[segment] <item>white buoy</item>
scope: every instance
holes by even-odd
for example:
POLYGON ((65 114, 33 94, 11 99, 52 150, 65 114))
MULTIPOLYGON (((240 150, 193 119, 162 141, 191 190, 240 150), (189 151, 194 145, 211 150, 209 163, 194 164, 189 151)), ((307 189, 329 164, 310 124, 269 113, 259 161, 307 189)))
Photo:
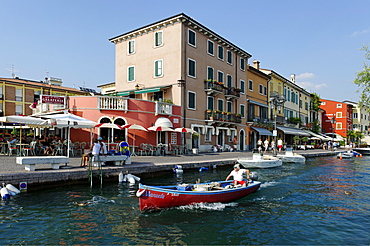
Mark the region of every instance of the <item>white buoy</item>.
POLYGON ((175 173, 183 173, 183 170, 181 165, 176 165, 173 170, 174 170, 175 173))
POLYGON ((132 176, 134 175, 128 174, 126 175, 125 176, 126 181, 127 181, 131 184, 135 184, 135 182, 136 182, 134 177, 132 176))
POLYGON ((120 172, 119 175, 119 183, 126 182, 124 180, 124 176, 122 172, 120 172))
POLYGON ((3 189, 2 187, 0 191, 1 195, 1 196, 3 200, 10 199, 10 195, 7 188, 5 187, 3 187, 3 189))
POLYGON ((14 194, 19 194, 20 192, 20 190, 15 187, 11 184, 7 184, 6 187, 8 190, 9 191, 16 193, 14 194))

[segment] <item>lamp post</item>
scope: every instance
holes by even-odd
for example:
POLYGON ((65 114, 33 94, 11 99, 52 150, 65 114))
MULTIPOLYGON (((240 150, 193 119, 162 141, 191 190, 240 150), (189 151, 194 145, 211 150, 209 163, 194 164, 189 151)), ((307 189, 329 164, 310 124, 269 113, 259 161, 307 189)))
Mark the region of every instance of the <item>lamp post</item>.
POLYGON ((275 143, 275 146, 273 150, 274 151, 273 155, 275 156, 277 155, 276 151, 277 143, 277 110, 281 112, 281 108, 284 104, 286 100, 284 97, 276 93, 273 93, 270 98, 271 108, 273 109, 274 113, 274 130, 273 134, 275 143))

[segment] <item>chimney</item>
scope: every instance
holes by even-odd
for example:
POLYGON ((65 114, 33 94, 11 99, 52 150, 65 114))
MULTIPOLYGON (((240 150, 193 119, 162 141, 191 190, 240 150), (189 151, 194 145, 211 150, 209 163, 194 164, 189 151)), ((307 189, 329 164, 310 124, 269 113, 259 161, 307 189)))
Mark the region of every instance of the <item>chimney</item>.
POLYGON ((296 75, 295 74, 291 74, 291 82, 295 83, 295 77, 296 75))
POLYGON ((256 60, 253 60, 253 67, 258 70, 260 69, 260 64, 259 66, 260 62, 256 60))

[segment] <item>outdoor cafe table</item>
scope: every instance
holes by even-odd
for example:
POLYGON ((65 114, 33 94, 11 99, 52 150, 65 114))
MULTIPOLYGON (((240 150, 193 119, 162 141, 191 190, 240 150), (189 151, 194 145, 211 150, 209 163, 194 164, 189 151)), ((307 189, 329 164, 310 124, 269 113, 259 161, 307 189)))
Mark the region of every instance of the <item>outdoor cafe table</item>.
POLYGON ((29 144, 23 143, 18 143, 15 145, 19 146, 19 151, 17 155, 17 156, 21 156, 22 155, 26 156, 26 154, 24 150, 25 147, 28 146, 29 146, 29 144))

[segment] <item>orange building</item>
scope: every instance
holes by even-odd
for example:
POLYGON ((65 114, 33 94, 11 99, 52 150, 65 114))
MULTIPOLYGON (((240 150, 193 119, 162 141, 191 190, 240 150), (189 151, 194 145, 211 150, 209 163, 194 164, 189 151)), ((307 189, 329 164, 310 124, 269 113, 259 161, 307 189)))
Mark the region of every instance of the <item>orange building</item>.
POLYGON ((347 131, 353 129, 352 122, 352 105, 345 103, 336 101, 321 99, 321 104, 320 108, 324 111, 322 115, 322 130, 325 134, 329 135, 338 134, 344 138, 348 137, 347 136, 347 131))

